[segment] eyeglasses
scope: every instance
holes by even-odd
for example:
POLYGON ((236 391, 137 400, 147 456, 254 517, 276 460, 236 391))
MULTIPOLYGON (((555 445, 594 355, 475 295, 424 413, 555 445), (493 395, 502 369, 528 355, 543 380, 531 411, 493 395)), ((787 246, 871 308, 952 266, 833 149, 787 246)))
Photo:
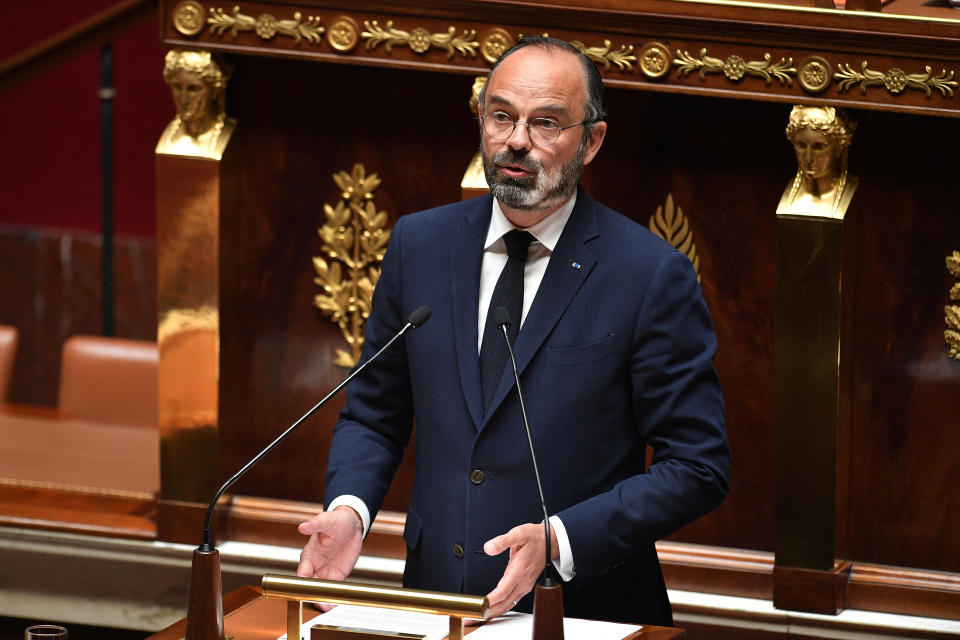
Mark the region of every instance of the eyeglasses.
POLYGON ((493 141, 502 141, 510 138, 513 134, 517 125, 522 124, 526 126, 529 137, 536 146, 543 147, 548 147, 554 144, 558 139, 560 134, 565 130, 585 125, 594 124, 590 120, 567 126, 561 126, 556 122, 548 118, 535 118, 528 121, 517 120, 505 112, 496 111, 488 118, 485 114, 481 116, 484 131, 493 141))

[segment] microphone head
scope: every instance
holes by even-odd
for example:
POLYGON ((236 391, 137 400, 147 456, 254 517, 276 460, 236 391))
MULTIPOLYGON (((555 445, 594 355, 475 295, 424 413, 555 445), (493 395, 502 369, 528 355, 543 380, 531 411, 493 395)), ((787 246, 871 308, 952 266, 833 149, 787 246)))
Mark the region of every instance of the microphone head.
POLYGON ((418 328, 428 320, 431 315, 431 311, 429 307, 424 305, 419 307, 411 313, 407 319, 407 322, 414 328, 418 328))
POLYGON ((498 327, 511 325, 511 321, 509 312, 504 306, 498 306, 493 310, 492 317, 497 326, 498 327))

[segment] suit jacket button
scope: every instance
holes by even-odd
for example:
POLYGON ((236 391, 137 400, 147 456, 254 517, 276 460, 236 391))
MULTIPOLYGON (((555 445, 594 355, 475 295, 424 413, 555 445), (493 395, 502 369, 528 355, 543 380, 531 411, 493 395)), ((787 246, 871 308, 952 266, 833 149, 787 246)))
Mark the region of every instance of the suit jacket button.
POLYGON ((484 472, 479 469, 474 469, 470 475, 470 479, 472 483, 476 485, 480 485, 484 481, 485 477, 484 472))
POLYGON ((462 559, 464 555, 464 551, 463 547, 459 544, 454 544, 453 549, 454 555, 458 558, 462 559))

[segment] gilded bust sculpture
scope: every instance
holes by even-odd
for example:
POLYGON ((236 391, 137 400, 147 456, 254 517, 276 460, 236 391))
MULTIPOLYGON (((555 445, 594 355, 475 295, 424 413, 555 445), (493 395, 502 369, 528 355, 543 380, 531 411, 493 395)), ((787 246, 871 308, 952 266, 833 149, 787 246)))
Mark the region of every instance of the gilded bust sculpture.
POLYGON ((230 71, 208 52, 173 49, 166 55, 163 77, 169 88, 178 114, 166 128, 157 145, 156 153, 208 158, 219 160, 236 125, 236 121, 226 116, 225 107, 225 90, 230 71))
POLYGON ((797 105, 792 108, 785 132, 795 151, 798 167, 794 180, 786 187, 777 209, 777 215, 809 216, 836 219, 843 219, 858 183, 857 178, 848 174, 847 161, 847 152, 851 143, 856 124, 846 113, 833 107, 818 107, 797 105))
MULTIPOLYGON (((480 152, 478 150, 474 155, 461 181, 461 189, 471 191, 477 193, 488 190, 488 186, 484 173, 482 160, 480 152)), ((479 94, 485 85, 487 80, 487 76, 478 76, 475 79, 471 92, 471 97, 469 101, 469 107, 472 115, 476 117, 479 100, 479 94)))

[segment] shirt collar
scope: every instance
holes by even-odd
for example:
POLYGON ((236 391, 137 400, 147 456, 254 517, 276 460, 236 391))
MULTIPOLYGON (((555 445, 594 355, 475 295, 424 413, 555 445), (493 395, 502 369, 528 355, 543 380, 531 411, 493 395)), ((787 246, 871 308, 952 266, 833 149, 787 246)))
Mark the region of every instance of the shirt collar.
MULTIPOLYGON (((573 210, 577 199, 577 194, 575 191, 571 198, 556 211, 548 216, 543 220, 525 229, 542 245, 552 253, 573 210)), ((493 197, 492 214, 483 250, 488 250, 508 232, 516 228, 506 217, 497 199, 493 197)))

